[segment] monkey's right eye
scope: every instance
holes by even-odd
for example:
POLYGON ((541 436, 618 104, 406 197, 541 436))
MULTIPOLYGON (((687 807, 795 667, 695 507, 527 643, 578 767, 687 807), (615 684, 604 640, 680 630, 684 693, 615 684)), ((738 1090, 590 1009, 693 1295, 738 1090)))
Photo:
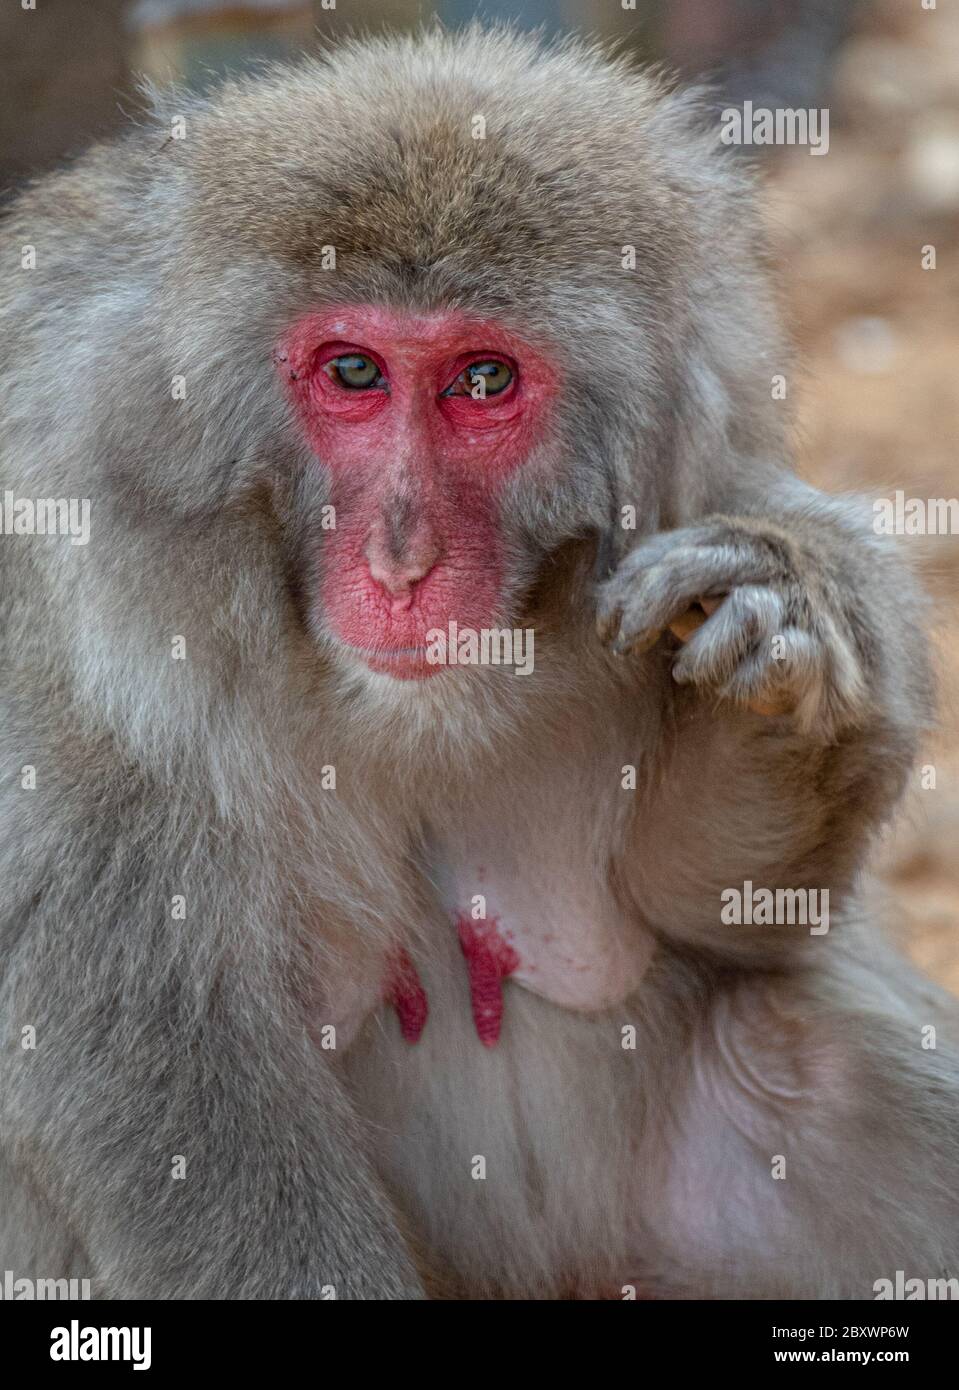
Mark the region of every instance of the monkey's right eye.
POLYGON ((332 359, 324 365, 324 370, 335 384, 349 390, 385 389, 386 383, 378 365, 371 357, 361 354, 347 354, 332 359))

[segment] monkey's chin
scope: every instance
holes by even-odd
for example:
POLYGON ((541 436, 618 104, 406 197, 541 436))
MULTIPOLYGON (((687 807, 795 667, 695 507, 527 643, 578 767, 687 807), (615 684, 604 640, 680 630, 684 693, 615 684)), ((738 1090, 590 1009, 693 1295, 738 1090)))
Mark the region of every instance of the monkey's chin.
POLYGON ((426 648, 402 648, 392 652, 347 646, 347 650, 352 658, 360 662, 374 673, 405 681, 422 680, 439 674, 446 669, 442 664, 428 661, 426 648))

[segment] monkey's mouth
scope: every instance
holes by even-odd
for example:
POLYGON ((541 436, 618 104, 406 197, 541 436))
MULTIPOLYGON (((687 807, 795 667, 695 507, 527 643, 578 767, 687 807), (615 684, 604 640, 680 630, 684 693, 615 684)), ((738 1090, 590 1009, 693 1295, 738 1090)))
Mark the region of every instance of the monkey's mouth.
POLYGON ((426 647, 407 647, 390 650, 379 648, 365 648, 345 643, 347 650, 375 673, 387 675, 404 680, 415 680, 438 674, 444 669, 444 665, 429 661, 426 647))

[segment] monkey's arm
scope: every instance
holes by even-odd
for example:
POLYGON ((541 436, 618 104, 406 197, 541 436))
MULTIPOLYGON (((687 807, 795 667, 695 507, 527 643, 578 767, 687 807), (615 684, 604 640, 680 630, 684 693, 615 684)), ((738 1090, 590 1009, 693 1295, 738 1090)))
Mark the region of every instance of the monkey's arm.
POLYGON ((618 652, 633 653, 648 678, 662 682, 665 713, 657 776, 639 790, 635 844, 626 850, 625 874, 646 914, 673 934, 739 952, 770 951, 770 930, 730 932, 719 927, 720 894, 749 878, 758 888, 830 888, 837 914, 862 860, 869 833, 887 818, 903 787, 931 701, 921 600, 893 545, 871 534, 867 508, 851 499, 832 499, 783 479, 766 495, 759 488, 728 513, 639 543, 604 587, 600 597, 600 629, 618 652), (690 606, 705 601, 698 628, 686 618, 690 606), (685 642, 663 631, 673 625, 685 642), (675 846, 684 848, 677 868, 675 846))
MULTIPOLYGON (((337 1298, 416 1298, 420 1284, 338 1078, 296 1021, 282 967, 237 863, 238 891, 204 892, 195 867, 217 848, 182 839, 174 856, 162 856, 147 824, 105 827, 102 807, 83 832, 74 823, 71 849, 17 916, 0 925, 6 950, 0 1001, 6 1044, 0 1076, 0 1133, 9 1164, 85 1247, 98 1293, 113 1297, 312 1298, 331 1285, 337 1298), (170 888, 186 892, 187 918, 179 923, 170 917, 170 888), (20 1048, 22 1028, 35 1028, 35 1049, 20 1048)), ((39 835, 33 825, 17 866, 21 886, 34 876, 39 835)))

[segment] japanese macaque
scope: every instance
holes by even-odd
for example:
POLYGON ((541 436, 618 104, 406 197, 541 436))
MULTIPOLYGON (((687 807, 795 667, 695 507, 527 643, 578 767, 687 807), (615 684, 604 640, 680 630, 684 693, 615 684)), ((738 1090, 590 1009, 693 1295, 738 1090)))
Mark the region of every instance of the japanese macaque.
POLYGON ((785 372, 747 174, 693 98, 590 48, 477 30, 348 44, 323 59, 227 83, 210 97, 163 96, 154 119, 23 193, 2 220, 0 481, 15 519, 22 499, 90 499, 90 543, 5 529, 3 543, 1 1265, 27 1275, 87 1274, 105 1297, 359 1297, 870 1297, 882 1277, 959 1275, 959 1056, 954 1003, 888 947, 859 881, 868 849, 902 794, 931 705, 921 599, 890 543, 871 534, 868 505, 823 496, 793 477, 774 375, 785 372), (523 671, 488 635, 534 637, 523 671))

